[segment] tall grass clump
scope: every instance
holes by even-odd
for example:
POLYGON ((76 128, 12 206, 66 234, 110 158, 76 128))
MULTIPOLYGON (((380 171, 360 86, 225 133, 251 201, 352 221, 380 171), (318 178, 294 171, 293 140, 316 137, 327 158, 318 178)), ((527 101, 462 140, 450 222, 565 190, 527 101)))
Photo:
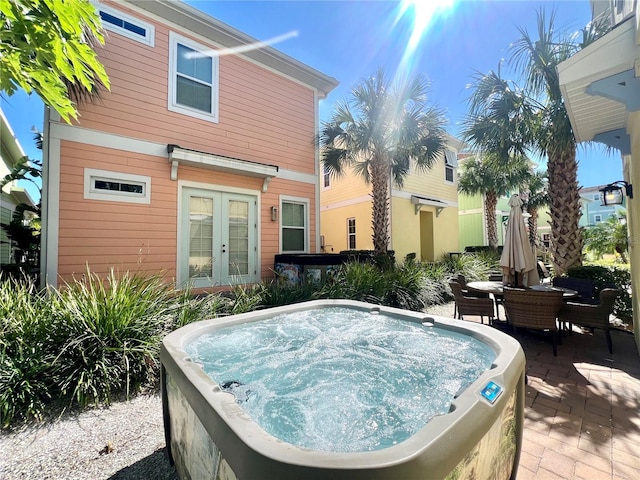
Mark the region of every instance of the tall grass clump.
POLYGON ((226 296, 219 293, 215 293, 194 295, 190 287, 187 287, 180 291, 179 295, 172 299, 170 310, 170 322, 169 330, 174 330, 191 323, 197 321, 214 318, 228 314, 232 309, 232 300, 226 296))
POLYGON ((55 362, 63 395, 68 395, 82 407, 90 403, 110 403, 113 394, 123 392, 128 396, 140 386, 152 381, 157 371, 159 344, 169 322, 171 299, 171 288, 164 284, 160 275, 148 276, 128 273, 118 274, 112 269, 105 279, 87 270, 83 280, 69 283, 54 293, 52 301, 59 317, 58 323, 65 340, 55 362))
POLYGON ((56 341, 49 304, 45 297, 36 287, 32 280, 10 278, 0 282, 0 424, 4 430, 13 422, 33 419, 40 420, 43 416, 48 402, 57 395, 57 378, 52 366, 56 341))

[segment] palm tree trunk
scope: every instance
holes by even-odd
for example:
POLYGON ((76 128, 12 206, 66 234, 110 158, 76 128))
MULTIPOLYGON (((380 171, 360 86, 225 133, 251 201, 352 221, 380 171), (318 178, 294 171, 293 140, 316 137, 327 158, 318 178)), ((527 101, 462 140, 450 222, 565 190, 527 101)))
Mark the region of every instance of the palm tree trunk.
POLYGON ((569 268, 582 265, 582 253, 583 241, 581 232, 579 228, 579 220, 581 215, 579 189, 577 179, 577 168, 576 153, 575 148, 565 150, 557 149, 548 151, 548 167, 551 227, 551 236, 552 240, 550 248, 555 275, 563 275, 569 268))
POLYGON ((496 218, 497 195, 495 191, 490 191, 485 193, 485 214, 489 246, 493 249, 497 249, 498 245, 497 225, 496 218))
POLYGON ((537 209, 533 208, 527 210, 530 216, 528 219, 529 237, 529 242, 533 248, 536 244, 537 235, 538 217, 538 213, 537 209))
POLYGON ((372 221, 374 252, 375 256, 386 255, 389 241, 389 180, 390 176, 389 167, 385 162, 375 160, 371 162, 370 170, 372 189, 372 221))

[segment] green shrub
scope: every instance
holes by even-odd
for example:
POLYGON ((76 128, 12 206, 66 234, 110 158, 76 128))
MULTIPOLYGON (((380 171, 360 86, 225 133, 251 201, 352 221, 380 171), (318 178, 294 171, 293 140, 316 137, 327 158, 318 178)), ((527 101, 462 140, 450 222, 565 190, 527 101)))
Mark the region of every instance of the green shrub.
POLYGON ((607 286, 614 286, 621 290, 621 294, 616 300, 614 307, 613 314, 619 319, 627 323, 631 324, 633 320, 632 309, 631 284, 631 274, 628 266, 618 266, 586 265, 584 266, 570 268, 566 275, 570 277, 590 279, 594 282, 598 291, 607 286))
POLYGON ((81 407, 91 403, 109 403, 113 394, 123 392, 128 396, 139 386, 153 380, 157 367, 160 340, 166 329, 171 311, 170 287, 163 283, 160 275, 146 276, 127 272, 119 275, 112 269, 107 277, 102 279, 88 270, 83 281, 70 282, 53 294, 52 299, 58 318, 59 329, 65 340, 55 362, 57 372, 60 377, 62 394, 71 396, 81 407))
POLYGON ((315 299, 319 298, 319 293, 322 289, 322 285, 311 282, 304 282, 300 284, 290 285, 285 282, 275 280, 264 282, 263 285, 262 299, 264 307, 272 307, 293 304, 315 299))
POLYGON ((49 303, 30 280, 8 279, 0 283, 0 423, 3 428, 8 428, 13 422, 42 418, 49 400, 58 394, 57 381, 52 365, 56 342, 51 335, 55 334, 49 303))

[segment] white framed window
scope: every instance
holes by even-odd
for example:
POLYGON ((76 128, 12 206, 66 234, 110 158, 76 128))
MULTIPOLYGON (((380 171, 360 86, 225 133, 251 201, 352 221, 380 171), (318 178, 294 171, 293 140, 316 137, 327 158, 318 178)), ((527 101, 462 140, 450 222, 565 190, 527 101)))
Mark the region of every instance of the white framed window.
POLYGON ((102 25, 105 29, 153 47, 155 39, 155 29, 153 25, 107 6, 99 4, 97 6, 102 23, 102 25))
POLYGON ((356 249, 356 218, 347 218, 347 240, 348 250, 352 250, 356 249))
POLYGON ((168 110, 217 123, 218 119, 219 72, 219 59, 213 50, 170 31, 168 110))
POLYGON ((329 170, 327 166, 324 166, 323 173, 323 188, 327 189, 331 187, 331 176, 329 170))
POLYGON ((455 170, 458 165, 457 160, 457 156, 455 152, 447 149, 445 152, 445 182, 454 183, 455 179, 455 170))
POLYGON ((593 194, 593 200, 598 201, 602 198, 601 197, 600 193, 596 193, 598 194, 593 194))
POLYGON ((294 253, 308 253, 309 245, 309 203, 308 199, 298 198, 294 197, 280 196, 280 227, 281 231, 280 240, 280 247, 281 252, 294 253))
POLYGON ((594 223, 598 223, 602 221, 602 216, 598 214, 596 215, 594 215, 594 223))
POLYGON ((151 177, 139 175, 85 168, 84 171, 84 198, 95 200, 149 204, 151 199, 151 177))

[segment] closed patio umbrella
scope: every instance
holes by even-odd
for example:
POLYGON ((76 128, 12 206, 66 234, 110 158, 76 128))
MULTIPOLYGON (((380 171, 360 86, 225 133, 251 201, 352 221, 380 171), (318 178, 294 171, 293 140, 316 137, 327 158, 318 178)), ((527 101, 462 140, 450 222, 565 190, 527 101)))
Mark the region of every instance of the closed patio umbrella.
POLYGON ((503 275, 503 284, 522 286, 529 286, 539 284, 539 277, 537 271, 537 263, 535 254, 530 244, 521 208, 522 203, 519 196, 515 194, 509 199, 510 213, 507 224, 503 250, 500 261, 503 275))

